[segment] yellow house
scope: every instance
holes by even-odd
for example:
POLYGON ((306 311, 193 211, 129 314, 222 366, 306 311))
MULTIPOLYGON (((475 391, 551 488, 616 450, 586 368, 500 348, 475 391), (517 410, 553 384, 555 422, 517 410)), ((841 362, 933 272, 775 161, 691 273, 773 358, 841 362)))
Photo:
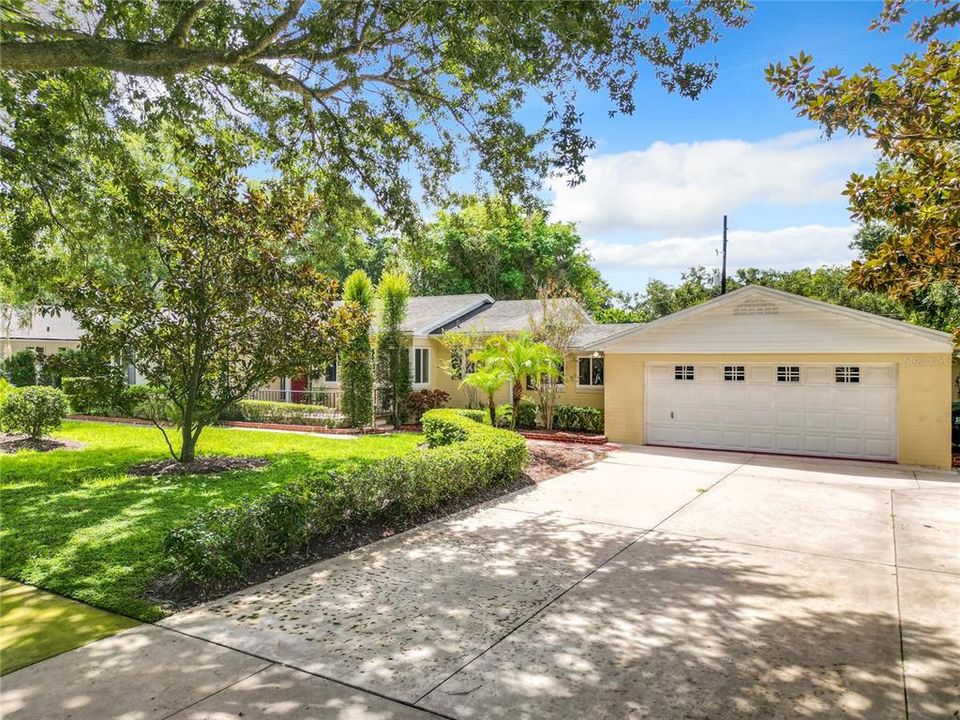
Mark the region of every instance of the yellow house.
MULTIPOLYGON (((572 302, 568 310, 581 314, 582 324, 566 360, 559 403, 603 408, 606 434, 614 442, 889 461, 946 468, 951 462, 951 399, 960 396, 960 379, 951 338, 946 333, 766 288, 750 286, 648 324, 600 325, 572 302)), ((542 310, 538 300, 497 301, 485 294, 411 298, 403 330, 411 339, 411 369, 414 390, 439 389, 448 392, 451 406, 467 406, 470 396, 450 374, 451 358, 441 339, 446 332, 463 331, 483 336, 524 331, 542 310)), ((27 347, 46 354, 79 345, 80 330, 68 313, 55 317, 14 318, 7 313, 2 355, 27 347)), ((255 392, 254 397, 335 405, 340 386, 335 364, 320 379, 282 378, 255 392)), ((505 384, 496 402, 509 402, 509 389, 505 384)), ((141 380, 131 365, 131 383, 141 380)))
POLYGON ((949 334, 765 288, 750 286, 689 309, 588 345, 585 349, 603 353, 605 360, 605 430, 611 440, 627 443, 710 448, 890 461, 945 468, 951 463, 951 397, 953 345, 949 334))

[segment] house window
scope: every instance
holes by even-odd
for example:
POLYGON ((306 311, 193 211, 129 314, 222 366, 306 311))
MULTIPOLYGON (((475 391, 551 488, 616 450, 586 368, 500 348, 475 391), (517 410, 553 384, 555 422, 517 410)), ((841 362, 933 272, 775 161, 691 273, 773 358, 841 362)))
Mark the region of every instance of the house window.
POLYGON ((777 366, 777 382, 800 382, 800 370, 799 366, 777 366))
MULTIPOLYGON (((563 361, 559 361, 557 364, 556 369, 557 374, 549 380, 555 385, 562 389, 564 382, 564 374, 565 370, 563 361)), ((526 389, 529 391, 535 391, 540 389, 535 384, 533 378, 528 376, 526 382, 526 389)), ((544 382, 548 379, 544 378, 544 382)))
POLYGON ((694 365, 677 365, 675 368, 675 380, 691 381, 695 379, 694 365))
POLYGON ((740 382, 745 381, 745 366, 724 366, 724 381, 740 382))
POLYGON ((604 359, 599 357, 594 357, 582 357, 578 359, 578 385, 588 387, 602 387, 604 384, 604 359))
POLYGON ((429 382, 429 348, 413 348, 413 382, 416 384, 425 384, 429 382))
POLYGON ((324 381, 327 383, 336 383, 338 380, 338 369, 337 362, 335 361, 327 366, 324 371, 324 381))
POLYGON ((860 379, 860 368, 857 366, 837 366, 835 369, 835 382, 840 383, 859 383, 860 379))

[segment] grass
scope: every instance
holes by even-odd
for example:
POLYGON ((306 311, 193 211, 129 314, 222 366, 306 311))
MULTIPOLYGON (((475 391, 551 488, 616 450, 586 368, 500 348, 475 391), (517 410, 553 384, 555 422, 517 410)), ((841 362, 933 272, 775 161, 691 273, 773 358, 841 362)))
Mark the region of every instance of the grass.
POLYGON ((136 621, 12 581, 0 578, 0 605, 3 611, 0 615, 0 676, 137 625, 136 621))
POLYGON ((75 422, 67 422, 56 437, 85 443, 84 450, 26 451, 0 457, 0 500, 3 512, 1 575, 140 620, 153 621, 165 615, 162 609, 142 596, 149 583, 167 570, 161 544, 169 531, 180 526, 195 513, 264 494, 310 472, 335 468, 345 462, 366 462, 408 452, 423 439, 418 435, 406 434, 344 439, 210 427, 201 435, 198 454, 268 457, 270 464, 262 469, 183 477, 132 477, 124 471, 133 464, 166 457, 165 445, 159 431, 152 427, 75 422))

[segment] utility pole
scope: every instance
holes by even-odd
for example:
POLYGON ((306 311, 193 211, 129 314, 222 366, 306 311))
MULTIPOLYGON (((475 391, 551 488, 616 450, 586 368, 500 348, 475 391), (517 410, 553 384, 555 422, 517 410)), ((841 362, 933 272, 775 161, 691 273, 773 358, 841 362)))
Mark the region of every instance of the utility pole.
POLYGON ((721 285, 721 295, 726 294, 727 274, 727 215, 723 215, 723 235, 722 258, 721 285))

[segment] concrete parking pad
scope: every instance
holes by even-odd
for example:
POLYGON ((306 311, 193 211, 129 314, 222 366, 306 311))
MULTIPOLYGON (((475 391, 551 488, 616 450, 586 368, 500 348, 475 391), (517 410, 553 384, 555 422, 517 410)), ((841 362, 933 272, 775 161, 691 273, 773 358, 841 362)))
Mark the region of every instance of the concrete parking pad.
POLYGON ((859 486, 891 489, 900 488, 917 488, 917 483, 914 469, 888 463, 833 460, 785 456, 757 455, 736 472, 737 476, 768 480, 780 480, 849 486, 859 486))
POLYGON ((0 716, 7 720, 151 720, 163 718, 265 668, 268 663, 234 651, 149 625, 143 625, 15 672, 3 678, 0 716))
POLYGON ((894 569, 773 550, 652 533, 429 695, 422 705, 459 718, 710 718, 714 720, 747 718, 904 718, 904 714, 894 569))
POLYGON ((172 716, 170 720, 224 720, 272 718, 279 720, 429 720, 438 717, 432 713, 403 705, 302 672, 277 666, 272 666, 172 716))
POLYGON ((276 661, 412 702, 499 639, 564 590, 633 541, 639 534, 628 529, 496 509, 490 509, 394 538, 276 580, 164 621, 163 625, 255 653, 276 661))
POLYGON ((910 720, 931 720, 960 717, 960 613, 960 577, 945 574, 900 568, 899 579, 904 648, 904 662, 910 720))
POLYGON ((520 494, 502 505, 506 508, 645 529, 654 527, 686 503, 693 500, 737 466, 698 470, 670 469, 666 470, 613 461, 609 461, 558 477, 520 494), (584 493, 584 487, 590 487, 590 492, 584 493))
POLYGON ((894 491, 894 507, 896 530, 897 561, 899 566, 960 574, 960 494, 949 490, 894 491))
POLYGON ((667 520, 659 529, 699 537, 721 539, 770 547, 851 559, 894 564, 894 554, 890 512, 890 490, 878 488, 760 479, 735 473, 697 501, 667 520))

